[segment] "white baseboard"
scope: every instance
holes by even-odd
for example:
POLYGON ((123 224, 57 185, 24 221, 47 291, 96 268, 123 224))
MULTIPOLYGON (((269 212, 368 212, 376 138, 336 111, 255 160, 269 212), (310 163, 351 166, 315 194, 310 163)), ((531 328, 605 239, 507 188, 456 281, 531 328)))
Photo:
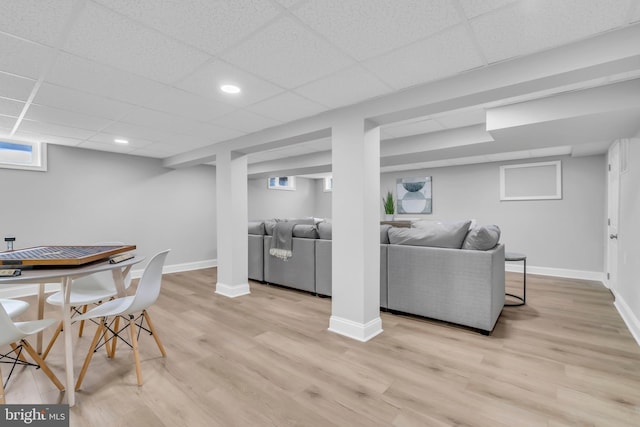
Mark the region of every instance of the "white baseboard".
POLYGON ((223 283, 217 282, 215 293, 231 298, 233 298, 250 294, 250 287, 248 283, 244 284, 234 285, 228 285, 223 283))
POLYGON ((615 297, 614 305, 618 311, 630 332, 638 344, 640 346, 640 320, 636 316, 623 298, 617 293, 613 292, 615 297))
MULTIPOLYGON (((534 274, 547 276, 568 278, 604 282, 605 277, 603 272, 598 272, 578 270, 544 267, 540 267, 527 265, 527 274, 534 274)), ((505 271, 523 273, 523 265, 522 261, 517 263, 505 263, 505 271)))
POLYGON ((335 316, 331 316, 330 321, 329 331, 340 334, 358 341, 365 342, 369 340, 383 332, 381 318, 378 317, 364 324, 347 319, 335 316))
MULTIPOLYGON (((11 286, 13 285, 3 286, 0 292, 0 298, 18 298, 36 295, 38 295, 39 289, 39 284, 27 284, 23 285, 19 285, 11 286)), ((51 293, 60 291, 61 287, 60 283, 46 283, 45 286, 45 293, 51 293)))
MULTIPOLYGON (((0 298, 17 298, 38 295, 39 285, 37 284, 28 284, 26 285, 13 285, 3 286, 0 290, 0 298)), ((173 273, 187 271, 216 267, 217 265, 217 259, 213 259, 180 264, 166 265, 163 268, 163 274, 173 273)), ((60 291, 60 283, 47 283, 45 286, 45 293, 50 293, 60 291)), ((131 274, 132 278, 136 279, 141 277, 144 269, 140 268, 141 269, 132 269, 131 274)))

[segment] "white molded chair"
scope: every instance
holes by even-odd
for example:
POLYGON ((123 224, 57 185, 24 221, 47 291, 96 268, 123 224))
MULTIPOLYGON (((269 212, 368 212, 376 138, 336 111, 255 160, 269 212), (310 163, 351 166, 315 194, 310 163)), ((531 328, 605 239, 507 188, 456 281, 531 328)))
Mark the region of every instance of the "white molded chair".
MULTIPOLYGON (((78 307, 82 307, 82 313, 86 313, 88 305, 101 303, 117 296, 117 292, 111 271, 100 272, 73 280, 71 287, 69 307, 70 306, 73 313, 79 313, 78 307)), ((45 350, 42 354, 42 358, 45 359, 63 329, 63 322, 61 321, 58 326, 45 350)), ((62 292, 56 292, 47 298, 47 303, 58 306, 63 305, 64 299, 62 292)), ((123 245, 121 242, 98 242, 96 246, 123 245)), ((125 290, 129 288, 131 284, 131 275, 128 273, 124 279, 125 290)), ((85 322, 81 320, 79 329, 78 336, 82 337, 85 322)))
POLYGON ((106 302, 77 317, 76 320, 85 320, 97 318, 102 318, 95 334, 76 384, 76 390, 79 390, 88 367, 102 337, 106 340, 113 340, 110 351, 107 347, 107 352, 112 359, 115 355, 115 349, 118 337, 126 342, 120 333, 129 328, 130 345, 133 349, 138 385, 142 385, 142 379, 138 349, 138 334, 136 327, 147 330, 153 337, 163 357, 167 356, 164 348, 154 328, 147 310, 152 305, 156 302, 160 292, 162 277, 162 269, 169 251, 165 250, 155 255, 147 265, 138 284, 135 295, 118 298, 106 302), (118 331, 118 321, 121 315, 127 317, 128 325, 118 331), (111 328, 107 321, 109 317, 115 317, 115 327, 111 328), (146 320, 149 329, 144 328, 142 324, 146 320), (109 331, 113 336, 106 338, 109 331), (133 315, 139 313, 138 318, 133 315), (136 320, 140 321, 137 325, 136 320))
MULTIPOLYGON (((0 346, 11 344, 19 343, 12 351, 17 354, 15 358, 8 355, 3 356, 12 360, 13 364, 11 371, 7 379, 8 383, 16 364, 26 364, 22 355, 22 348, 31 356, 36 363, 49 378, 60 391, 64 391, 64 387, 55 375, 49 368, 46 363, 33 348, 26 339, 27 336, 37 333, 56 323, 57 319, 46 319, 24 322, 13 322, 4 307, 4 304, 0 304, 0 346)), ((5 384, 2 382, 0 374, 0 404, 5 404, 4 390, 5 384)))
POLYGON ((0 298, 0 303, 3 307, 10 318, 13 319, 23 313, 27 310, 29 306, 28 302, 16 299, 0 298))

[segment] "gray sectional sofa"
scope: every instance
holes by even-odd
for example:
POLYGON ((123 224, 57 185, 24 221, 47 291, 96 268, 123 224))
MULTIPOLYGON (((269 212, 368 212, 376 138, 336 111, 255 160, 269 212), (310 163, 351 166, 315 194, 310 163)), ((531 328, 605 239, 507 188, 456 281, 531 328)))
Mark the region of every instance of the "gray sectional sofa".
MULTIPOLYGON (((500 231, 496 226, 475 227, 469 228, 471 222, 445 223, 431 221, 412 224, 412 228, 397 228, 382 224, 380 230, 380 307, 391 311, 417 315, 471 327, 487 334, 492 331, 504 305, 505 299, 505 273, 504 245, 499 243, 500 231)), ((274 230, 275 220, 249 222, 249 279, 281 285, 321 295, 331 296, 332 282, 331 223, 324 221, 302 222, 293 227, 292 254, 286 261, 270 255, 274 230)))

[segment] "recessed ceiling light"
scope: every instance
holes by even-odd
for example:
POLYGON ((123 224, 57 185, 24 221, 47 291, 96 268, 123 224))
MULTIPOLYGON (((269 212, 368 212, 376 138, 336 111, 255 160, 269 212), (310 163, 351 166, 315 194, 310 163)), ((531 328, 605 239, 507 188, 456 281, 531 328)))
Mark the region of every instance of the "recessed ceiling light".
POLYGON ((129 142, 128 140, 122 139, 114 139, 114 142, 120 144, 128 144, 129 142))
POLYGON ((221 90, 226 93, 231 94, 236 94, 241 92, 241 90, 238 86, 227 84, 220 86, 220 90, 221 90))

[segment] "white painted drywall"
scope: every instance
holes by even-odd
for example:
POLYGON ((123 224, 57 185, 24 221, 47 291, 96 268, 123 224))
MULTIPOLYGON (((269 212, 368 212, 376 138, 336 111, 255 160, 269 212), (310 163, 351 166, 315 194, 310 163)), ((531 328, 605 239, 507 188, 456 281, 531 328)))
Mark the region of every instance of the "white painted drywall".
MULTIPOLYGON (((563 187, 563 198, 559 200, 499 201, 499 169, 500 165, 525 163, 525 160, 389 173, 381 174, 381 190, 384 194, 390 188, 395 194, 396 178, 433 176, 433 214, 423 217, 447 220, 476 219, 479 224, 497 224, 502 230, 501 241, 505 243, 507 250, 526 253, 528 265, 552 269, 573 270, 598 274, 603 272, 604 249, 602 240, 605 224, 604 214, 606 179, 606 161, 604 155, 574 158, 568 156, 530 160, 534 162, 560 159, 562 163, 563 187)), ((417 215, 406 215, 403 217, 421 217, 417 215)), ((380 205, 380 216, 383 212, 380 205)))
POLYGON ((625 320, 636 340, 640 345, 640 247, 638 243, 640 239, 640 138, 634 138, 629 140, 627 156, 627 170, 620 175, 620 195, 618 241, 618 282, 616 286, 616 306, 625 320))
POLYGON ((315 180, 306 178, 296 177, 296 191, 272 189, 268 189, 267 184, 267 178, 251 179, 248 182, 248 214, 249 220, 260 220, 272 218, 297 218, 310 217, 314 216, 315 210, 316 187, 315 180))
POLYGON ((101 241, 121 241, 137 245, 139 254, 149 257, 161 250, 171 248, 166 265, 212 262, 216 256, 215 167, 205 166, 175 170, 162 167, 162 160, 55 145, 49 145, 48 150, 48 172, 40 172, 0 169, 0 184, 3 190, 0 212, 0 243, 4 244, 3 237, 9 234, 16 236, 15 249, 43 245, 90 244, 101 241))

